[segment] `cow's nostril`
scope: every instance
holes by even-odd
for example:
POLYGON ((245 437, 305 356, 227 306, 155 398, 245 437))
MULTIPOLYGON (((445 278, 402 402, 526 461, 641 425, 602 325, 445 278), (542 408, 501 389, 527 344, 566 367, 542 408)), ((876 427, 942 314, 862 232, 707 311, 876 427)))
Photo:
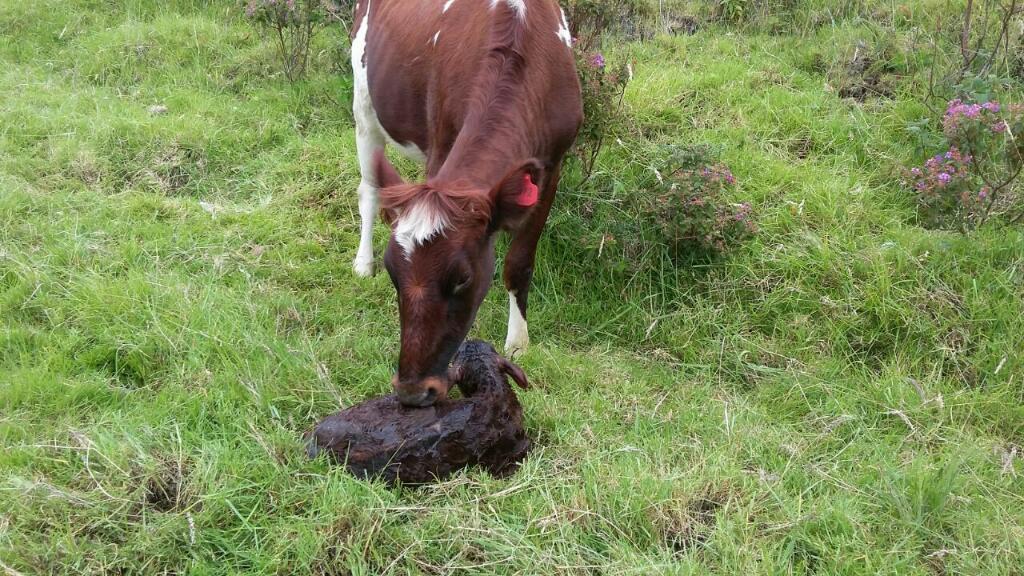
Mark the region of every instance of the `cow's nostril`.
POLYGON ((423 407, 430 406, 447 395, 448 388, 445 381, 436 377, 429 377, 413 384, 403 383, 397 378, 393 381, 394 388, 400 402, 404 405, 411 407, 423 407))
POLYGON ((431 387, 426 390, 425 395, 424 402, 428 404, 432 404, 436 401, 438 394, 435 388, 431 387))

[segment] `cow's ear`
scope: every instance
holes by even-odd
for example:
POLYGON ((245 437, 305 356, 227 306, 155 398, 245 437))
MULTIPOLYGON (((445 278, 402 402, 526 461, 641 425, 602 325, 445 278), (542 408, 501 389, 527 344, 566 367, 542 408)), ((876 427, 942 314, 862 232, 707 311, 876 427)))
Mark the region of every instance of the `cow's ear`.
POLYGON ((503 179, 491 192, 491 196, 494 208, 492 223, 499 227, 513 226, 528 214, 541 203, 541 190, 544 174, 543 166, 537 159, 532 159, 525 162, 519 167, 508 173, 503 179))
POLYGON ((397 186, 405 183, 397 171, 387 158, 383 149, 374 152, 374 174, 376 178, 378 187, 383 188, 387 188, 397 186))
MULTIPOLYGON (((379 150, 374 153, 373 162, 374 176, 380 189, 385 189, 393 188, 406 184, 397 171, 387 158, 383 150, 379 150)), ((398 212, 395 208, 389 206, 385 200, 382 207, 381 214, 383 221, 389 225, 393 224, 397 220, 398 212)), ((378 191, 378 194, 384 195, 378 191)))

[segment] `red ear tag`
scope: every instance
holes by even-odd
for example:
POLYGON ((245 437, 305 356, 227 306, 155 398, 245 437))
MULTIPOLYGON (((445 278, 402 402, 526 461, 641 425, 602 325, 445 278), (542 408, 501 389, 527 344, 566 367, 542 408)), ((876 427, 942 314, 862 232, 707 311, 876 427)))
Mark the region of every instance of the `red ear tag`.
POLYGON ((532 179, 529 173, 524 174, 523 187, 520 195, 516 197, 515 202, 518 206, 525 207, 531 207, 537 204, 539 197, 539 189, 537 185, 533 183, 532 179))

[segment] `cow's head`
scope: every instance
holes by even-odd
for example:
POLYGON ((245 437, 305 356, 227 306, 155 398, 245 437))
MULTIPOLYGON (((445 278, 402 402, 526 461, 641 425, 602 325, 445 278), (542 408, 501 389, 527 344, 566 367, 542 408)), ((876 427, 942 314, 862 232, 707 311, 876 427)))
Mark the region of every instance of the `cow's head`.
POLYGON ((490 190, 477 188, 459 183, 406 184, 381 153, 375 158, 382 210, 393 230, 384 258, 385 267, 397 291, 401 326, 399 362, 393 385, 400 402, 412 406, 427 406, 446 396, 450 387, 449 364, 471 327, 479 307, 491 285, 495 269, 494 238, 498 230, 514 226, 525 218, 539 201, 537 182, 541 181, 541 165, 535 160, 527 161, 490 190))

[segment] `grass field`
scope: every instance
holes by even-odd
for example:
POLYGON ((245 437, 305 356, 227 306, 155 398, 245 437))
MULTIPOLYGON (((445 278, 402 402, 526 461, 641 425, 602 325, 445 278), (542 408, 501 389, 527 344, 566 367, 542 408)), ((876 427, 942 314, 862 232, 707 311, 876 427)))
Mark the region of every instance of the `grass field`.
MULTIPOLYGON (((712 28, 633 46, 637 75, 626 96, 634 135, 611 143, 587 183, 570 167, 540 252, 530 319, 533 347, 521 362, 535 386, 520 396, 536 449, 518 473, 500 480, 474 470, 425 490, 390 490, 304 457, 300 435, 322 416, 388 390, 398 339, 395 297, 387 278, 356 279, 349 268, 358 241, 355 190, 358 181, 348 90, 340 30, 320 38, 313 77, 292 86, 276 72, 270 54, 231 2, 63 0, 0 1, 0 571, 15 574, 1021 574, 1024 566, 1024 233, 994 225, 968 236, 919 228, 912 199, 898 184, 893 167, 918 158, 906 124, 925 116, 912 64, 892 97, 857 102, 837 96, 834 70, 859 41, 905 43, 914 30, 850 18, 795 35, 712 28), (619 248, 580 241, 613 222, 621 201, 649 176, 642 137, 653 143, 711 143, 741 181, 737 199, 756 205, 759 237, 713 265, 682 269, 645 255, 639 270, 619 248)), ((483 308, 473 335, 502 342, 507 305, 498 287, 483 308)))

